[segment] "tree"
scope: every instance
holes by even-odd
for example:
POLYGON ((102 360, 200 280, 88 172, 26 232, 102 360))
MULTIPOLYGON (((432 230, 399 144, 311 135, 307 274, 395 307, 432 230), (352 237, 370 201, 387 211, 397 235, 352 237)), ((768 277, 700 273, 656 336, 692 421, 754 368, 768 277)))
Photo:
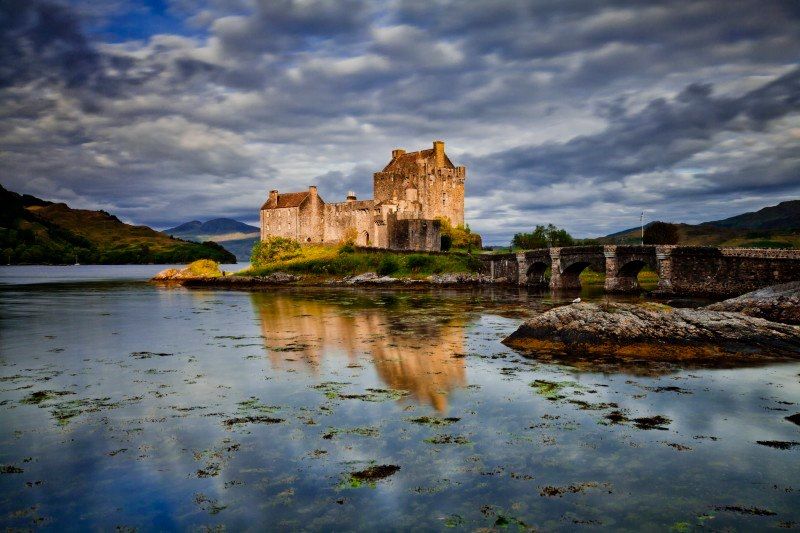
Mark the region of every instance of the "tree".
POLYGON ((545 225, 537 225, 532 233, 519 233, 515 234, 512 240, 512 246, 517 248, 526 249, 534 249, 541 248, 570 246, 574 244, 574 239, 566 230, 559 228, 552 224, 545 225))
POLYGON ((673 245, 678 244, 679 238, 678 225, 664 222, 657 221, 650 224, 644 228, 643 240, 644 244, 661 245, 673 245))
POLYGON ((449 237, 450 248, 463 249, 471 250, 473 247, 480 249, 482 246, 482 239, 480 235, 472 232, 468 225, 464 226, 460 225, 452 226, 448 218, 444 217, 439 217, 442 240, 443 245, 449 237))

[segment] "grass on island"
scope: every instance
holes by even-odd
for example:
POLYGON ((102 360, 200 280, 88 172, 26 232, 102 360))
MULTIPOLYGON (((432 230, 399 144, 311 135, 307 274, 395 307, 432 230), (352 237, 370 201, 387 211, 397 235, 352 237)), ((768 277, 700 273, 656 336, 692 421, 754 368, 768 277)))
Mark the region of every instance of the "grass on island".
POLYGON ((329 245, 306 244, 300 247, 299 254, 295 257, 264 262, 240 273, 242 275, 266 275, 276 272, 287 272, 295 274, 306 274, 324 276, 347 276, 370 272, 396 277, 421 278, 434 274, 451 273, 466 273, 477 272, 481 264, 480 260, 470 255, 456 253, 444 254, 407 254, 388 251, 376 251, 366 252, 355 250, 352 246, 344 245, 335 246, 329 245))
POLYGON ((209 277, 213 278, 222 276, 222 274, 219 263, 206 259, 202 259, 190 263, 186 268, 193 275, 199 277, 209 277))

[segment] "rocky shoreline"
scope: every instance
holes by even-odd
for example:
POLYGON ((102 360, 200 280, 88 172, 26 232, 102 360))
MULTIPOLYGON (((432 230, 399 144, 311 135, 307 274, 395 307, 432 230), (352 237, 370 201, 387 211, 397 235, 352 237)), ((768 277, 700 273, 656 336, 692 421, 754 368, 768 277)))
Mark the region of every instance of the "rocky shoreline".
POLYGON ((704 307, 709 310, 738 312, 750 316, 788 324, 800 325, 800 281, 796 281, 764 288, 733 298, 704 307))
POLYGON ((577 303, 552 309, 525 322, 502 342, 534 358, 538 355, 572 357, 589 357, 601 359, 617 358, 625 360, 673 361, 757 361, 784 359, 800 359, 800 327, 766 320, 741 313, 706 309, 682 309, 654 303, 636 304, 608 303, 577 303))
POLYGON ((222 275, 212 276, 198 276, 184 270, 168 269, 157 274, 151 281, 165 283, 173 283, 188 287, 231 288, 254 289, 261 287, 288 286, 380 286, 384 287, 433 286, 464 286, 488 284, 497 284, 503 280, 492 280, 487 276, 481 274, 457 273, 432 275, 425 278, 397 278, 389 276, 382 276, 372 272, 339 278, 323 278, 311 276, 300 276, 283 272, 278 272, 263 276, 222 275))

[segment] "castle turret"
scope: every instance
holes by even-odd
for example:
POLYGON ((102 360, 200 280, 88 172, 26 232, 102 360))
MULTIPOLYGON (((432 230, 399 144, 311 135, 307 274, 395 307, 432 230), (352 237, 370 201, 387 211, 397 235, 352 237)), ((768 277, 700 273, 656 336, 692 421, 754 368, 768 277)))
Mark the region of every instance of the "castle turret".
POLYGON ((445 166, 445 158, 444 141, 433 141, 434 159, 435 167, 440 168, 445 166))
POLYGON ((346 198, 347 202, 350 203, 355 202, 357 199, 356 195, 354 191, 349 191, 346 198))
POLYGON ((392 159, 396 159, 396 158, 405 154, 405 150, 403 149, 396 149, 392 150, 392 159))
POLYGON ((277 203, 278 195, 278 190, 271 190, 269 193, 268 203, 271 204, 275 204, 277 203))

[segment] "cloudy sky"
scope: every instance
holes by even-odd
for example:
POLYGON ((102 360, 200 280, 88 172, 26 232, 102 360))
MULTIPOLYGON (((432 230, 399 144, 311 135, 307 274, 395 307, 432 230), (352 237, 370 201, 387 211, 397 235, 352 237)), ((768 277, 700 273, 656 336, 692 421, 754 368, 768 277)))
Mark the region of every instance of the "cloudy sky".
POLYGON ((0 183, 10 189, 84 208, 105 209, 128 221, 163 228, 190 220, 223 216, 253 222, 268 189, 299 190, 316 183, 326 200, 339 201, 350 188, 364 198, 372 196, 372 173, 386 165, 392 148, 426 149, 434 139, 444 139, 452 161, 467 166, 467 220, 490 243, 506 243, 513 233, 550 221, 579 236, 596 236, 636 225, 643 209, 648 219, 694 222, 718 219, 800 196, 800 4, 797 0, 580 1, 408 0, 1 0, 0 5, 0 183))

